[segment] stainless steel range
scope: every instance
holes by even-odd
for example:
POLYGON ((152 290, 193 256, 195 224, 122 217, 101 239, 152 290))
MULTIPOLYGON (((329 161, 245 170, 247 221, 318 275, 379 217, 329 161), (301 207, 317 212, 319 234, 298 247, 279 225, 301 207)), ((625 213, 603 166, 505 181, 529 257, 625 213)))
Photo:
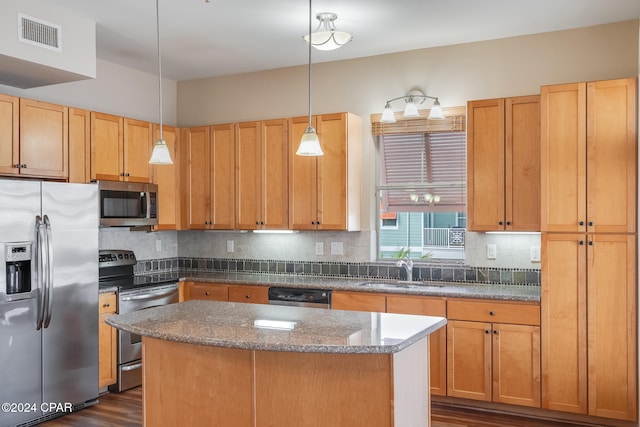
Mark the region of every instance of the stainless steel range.
MULTIPOLYGON (((118 294, 117 313, 122 314, 178 302, 178 285, 177 275, 167 274, 162 274, 138 276, 134 275, 135 255, 132 251, 124 250, 99 250, 99 281, 101 289, 114 288, 118 294)), ((140 335, 118 331, 117 374, 117 382, 114 386, 110 386, 109 390, 118 392, 142 385, 142 344, 140 335)))

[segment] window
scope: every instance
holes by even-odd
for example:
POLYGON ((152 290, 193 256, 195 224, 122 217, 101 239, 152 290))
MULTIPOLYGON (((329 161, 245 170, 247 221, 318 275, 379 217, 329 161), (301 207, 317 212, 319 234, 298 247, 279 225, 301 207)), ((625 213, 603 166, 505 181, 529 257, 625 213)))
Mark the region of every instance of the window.
POLYGON ((380 203, 378 242, 380 259, 395 258, 408 251, 412 259, 464 259, 464 242, 466 223, 466 134, 463 126, 435 131, 424 129, 397 132, 393 127, 381 130, 382 125, 374 124, 374 134, 378 132, 380 168, 377 192, 380 203))

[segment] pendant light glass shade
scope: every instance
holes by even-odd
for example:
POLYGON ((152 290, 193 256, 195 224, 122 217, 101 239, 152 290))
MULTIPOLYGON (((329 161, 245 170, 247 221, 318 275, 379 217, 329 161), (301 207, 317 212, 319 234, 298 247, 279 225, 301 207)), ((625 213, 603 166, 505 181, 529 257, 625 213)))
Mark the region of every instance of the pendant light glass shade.
POLYGON ((321 156, 324 154, 320 145, 320 141, 314 128, 309 126, 305 131, 301 139, 300 144, 296 152, 296 155, 303 156, 321 156))
POLYGON ((149 163, 159 165, 164 165, 173 164, 170 152, 166 143, 163 139, 159 139, 155 144, 153 149, 149 163))
POLYGON ((446 117, 444 117, 444 113, 437 97, 433 104, 429 114, 428 119, 433 120, 442 120, 446 117))
POLYGON ((413 98, 411 96, 407 101, 405 107, 403 115, 405 117, 418 117, 419 115, 417 106, 413 98))
POLYGON ((302 37, 308 44, 311 40, 311 45, 318 50, 327 51, 338 49, 348 43, 352 40, 352 36, 348 33, 341 31, 337 31, 335 28, 334 22, 337 18, 337 14, 324 12, 317 14, 316 17, 320 22, 316 31, 302 37))
POLYGON ((159 8, 158 4, 159 0, 156 0, 156 13, 157 45, 159 89, 159 138, 154 146, 149 163, 149 164, 162 165, 168 165, 173 164, 170 152, 162 134, 163 123, 162 100, 162 71, 161 60, 160 37, 159 8))
POLYGON ((390 103, 387 102, 387 103, 382 113, 381 119, 380 122, 383 123, 395 123, 396 121, 395 115, 391 107, 390 103))

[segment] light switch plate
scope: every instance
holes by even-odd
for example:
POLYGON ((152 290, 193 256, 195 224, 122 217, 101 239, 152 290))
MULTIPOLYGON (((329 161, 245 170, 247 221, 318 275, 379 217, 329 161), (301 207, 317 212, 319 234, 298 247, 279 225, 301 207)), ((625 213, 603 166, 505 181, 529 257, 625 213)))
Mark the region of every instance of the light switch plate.
POLYGON ((232 240, 228 240, 226 241, 227 251, 229 253, 233 253, 234 251, 234 241, 232 240))
POLYGON ((316 242, 315 245, 315 255, 321 256, 324 252, 324 247, 323 242, 316 242))
POLYGON ((159 239, 157 239, 155 243, 156 243, 156 250, 157 252, 161 252, 162 248, 162 241, 159 239))
POLYGON ((531 246, 530 249, 530 261, 533 262, 541 262, 541 251, 540 246, 531 246))
POLYGON ((487 244, 487 259, 493 260, 497 259, 497 249, 496 244, 487 244))

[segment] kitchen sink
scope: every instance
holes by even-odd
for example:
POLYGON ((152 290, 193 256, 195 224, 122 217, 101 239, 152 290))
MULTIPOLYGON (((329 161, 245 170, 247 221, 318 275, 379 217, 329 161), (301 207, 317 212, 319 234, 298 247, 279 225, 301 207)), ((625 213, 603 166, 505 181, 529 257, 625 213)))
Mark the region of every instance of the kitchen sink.
POLYGON ((446 285, 444 283, 432 282, 410 281, 402 281, 398 281, 388 282, 365 282, 358 285, 359 286, 367 288, 388 289, 395 289, 399 288, 406 289, 418 288, 431 287, 443 287, 446 285))

